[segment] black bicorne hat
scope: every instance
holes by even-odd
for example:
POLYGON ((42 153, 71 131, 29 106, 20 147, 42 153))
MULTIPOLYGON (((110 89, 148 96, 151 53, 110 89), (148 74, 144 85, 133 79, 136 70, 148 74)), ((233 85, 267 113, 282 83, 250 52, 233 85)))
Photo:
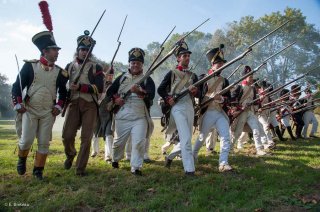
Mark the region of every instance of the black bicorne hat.
POLYGON ((312 93, 310 86, 307 86, 305 90, 303 91, 306 93, 312 93))
POLYGON ((87 30, 85 30, 84 33, 84 35, 80 35, 77 39, 77 49, 91 49, 89 48, 93 45, 95 45, 96 41, 88 35, 91 33, 87 30))
POLYGON ((289 93, 289 90, 287 89, 282 89, 280 92, 280 96, 284 96, 285 94, 289 93))
POLYGON ((176 45, 179 45, 179 49, 178 47, 174 53, 174 54, 177 58, 179 55, 187 53, 192 54, 192 53, 189 49, 187 43, 183 41, 182 41, 178 44, 176 45))
POLYGON ((220 62, 226 63, 227 62, 224 58, 224 54, 222 49, 224 48, 224 44, 220 44, 220 46, 216 48, 210 49, 212 50, 207 51, 206 56, 208 60, 210 63, 211 64, 217 63, 220 62))
POLYGON ((43 31, 36 34, 32 37, 32 42, 37 46, 40 51, 40 52, 44 49, 54 48, 56 49, 60 49, 62 48, 58 47, 56 43, 52 32, 48 31, 43 31))
POLYGON ((128 55, 129 53, 129 58, 128 60, 129 62, 134 61, 139 61, 143 63, 144 63, 144 59, 145 53, 141 48, 139 48, 135 47, 137 48, 133 48, 129 51, 128 55))
POLYGON ((262 80, 261 82, 260 80, 259 86, 265 89, 266 87, 267 89, 270 85, 269 82, 268 84, 266 80, 262 80))
POLYGON ((291 86, 291 91, 295 90, 293 91, 295 92, 296 91, 300 91, 301 90, 301 86, 297 84, 295 84, 291 86))
POLYGON ((245 66, 243 71, 242 72, 242 76, 243 76, 252 71, 250 66, 245 66))

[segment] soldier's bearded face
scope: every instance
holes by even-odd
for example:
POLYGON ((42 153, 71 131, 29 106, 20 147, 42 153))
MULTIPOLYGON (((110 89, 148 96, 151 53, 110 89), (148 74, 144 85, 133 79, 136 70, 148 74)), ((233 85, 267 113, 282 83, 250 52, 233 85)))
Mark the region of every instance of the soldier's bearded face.
POLYGON ((142 73, 143 69, 143 63, 139 61, 130 61, 129 65, 130 71, 131 74, 133 75, 137 75, 141 73, 142 73))

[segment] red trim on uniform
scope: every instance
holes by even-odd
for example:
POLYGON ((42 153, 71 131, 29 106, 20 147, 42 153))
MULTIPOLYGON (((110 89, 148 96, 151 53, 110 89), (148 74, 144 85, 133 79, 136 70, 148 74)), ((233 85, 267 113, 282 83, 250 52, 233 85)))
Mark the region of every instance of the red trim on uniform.
POLYGON ((40 63, 46 66, 53 67, 54 64, 50 64, 49 66, 48 61, 45 57, 41 56, 43 57, 40 57, 40 63))
POLYGON ((113 98, 114 101, 119 98, 120 98, 119 94, 114 94, 112 98, 113 98))
POLYGON ((96 72, 95 76, 100 75, 98 74, 103 74, 103 71, 98 71, 100 72, 96 72))
POLYGON ((80 92, 84 93, 88 93, 89 89, 89 85, 85 84, 81 84, 80 92))
POLYGON ((22 103, 22 97, 18 96, 17 98, 16 96, 17 102, 18 103, 20 103, 18 104, 22 103))
POLYGON ((168 96, 166 97, 165 98, 165 102, 168 103, 170 102, 168 102, 169 100, 172 96, 168 96))
POLYGON ((64 101, 62 100, 58 100, 57 105, 58 105, 62 107, 64 103, 64 101))
POLYGON ((247 80, 244 80, 240 83, 244 86, 248 85, 248 84, 247 80))
POLYGON ((183 66, 181 66, 177 65, 176 68, 177 69, 180 71, 183 71, 184 70, 183 66))

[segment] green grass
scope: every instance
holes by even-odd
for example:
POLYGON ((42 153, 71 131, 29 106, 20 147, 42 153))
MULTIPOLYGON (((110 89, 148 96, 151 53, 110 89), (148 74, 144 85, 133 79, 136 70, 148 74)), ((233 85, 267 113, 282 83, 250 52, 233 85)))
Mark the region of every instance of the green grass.
POLYGON ((191 178, 184 175, 181 161, 175 159, 170 170, 164 168, 164 160, 161 154, 161 146, 164 142, 158 121, 156 121, 156 129, 151 140, 151 156, 154 162, 150 164, 144 164, 142 177, 133 176, 130 172, 129 162, 121 160, 120 169, 115 170, 103 160, 103 142, 99 143, 101 151, 97 158, 90 158, 87 168, 88 176, 84 177, 76 177, 74 168, 68 171, 63 169, 63 163, 65 158, 61 138, 61 133, 54 132, 49 155, 44 173, 45 178, 43 182, 36 181, 32 176, 34 150, 29 156, 27 163, 27 174, 20 177, 16 172, 17 153, 13 154, 17 141, 12 122, 0 121, 0 163, 1 167, 0 200, 0 211, 90 211, 150 211, 290 211, 303 211, 309 209, 316 211, 320 210, 319 200, 313 203, 304 203, 300 200, 307 195, 320 195, 320 139, 277 142, 277 147, 273 152, 273 156, 259 157, 252 156, 252 144, 246 144, 247 150, 230 155, 230 163, 234 168, 234 172, 224 173, 218 173, 218 155, 206 155, 204 148, 201 149, 199 160, 196 166, 196 177, 191 178), (27 206, 16 206, 20 204, 27 206))

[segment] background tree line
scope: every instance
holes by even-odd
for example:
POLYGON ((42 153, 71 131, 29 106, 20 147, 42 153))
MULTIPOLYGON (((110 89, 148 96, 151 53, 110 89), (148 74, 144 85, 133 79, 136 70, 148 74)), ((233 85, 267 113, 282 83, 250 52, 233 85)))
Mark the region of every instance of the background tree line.
MULTIPOLYGON (((255 78, 264 78, 271 83, 275 83, 276 88, 279 85, 291 80, 315 67, 319 66, 320 62, 320 34, 313 24, 308 24, 305 17, 299 9, 290 8, 286 8, 284 12, 275 12, 256 19, 252 16, 246 16, 237 21, 227 24, 223 29, 219 29, 212 33, 204 33, 197 30, 185 39, 192 53, 190 67, 193 67, 193 71, 198 75, 206 73, 210 66, 205 56, 205 52, 212 48, 217 47, 221 44, 225 45, 224 52, 225 58, 229 61, 240 54, 251 44, 289 19, 291 21, 281 29, 270 36, 253 48, 253 52, 240 61, 223 71, 222 75, 226 77, 241 63, 250 66, 254 68, 261 64, 266 58, 275 53, 292 42, 296 41, 295 45, 279 55, 272 59, 256 74, 255 78)), ((6 84, 6 77, 1 75, 0 86, 1 86, 0 107, 0 111, 3 116, 13 116, 10 96, 10 86, 6 84)), ((167 72, 175 68, 176 63, 176 59, 173 55, 157 69, 152 76, 157 87, 167 72)), ((144 70, 147 70, 160 50, 160 42, 153 42, 147 45, 145 59, 144 70)), ((314 91, 319 84, 320 74, 320 70, 315 70, 302 80, 296 82, 304 86, 309 83, 314 91)), ((174 45, 185 33, 181 34, 176 33, 171 36, 165 44, 162 56, 166 55, 174 45)), ((114 65, 117 75, 127 70, 128 66, 116 61, 114 65)), ((153 116, 160 116, 161 114, 157 105, 158 94, 157 94, 151 111, 153 116)), ((231 82, 235 79, 239 78, 242 70, 241 68, 230 80, 231 82)), ((108 68, 108 63, 96 58, 101 63, 108 68)))

